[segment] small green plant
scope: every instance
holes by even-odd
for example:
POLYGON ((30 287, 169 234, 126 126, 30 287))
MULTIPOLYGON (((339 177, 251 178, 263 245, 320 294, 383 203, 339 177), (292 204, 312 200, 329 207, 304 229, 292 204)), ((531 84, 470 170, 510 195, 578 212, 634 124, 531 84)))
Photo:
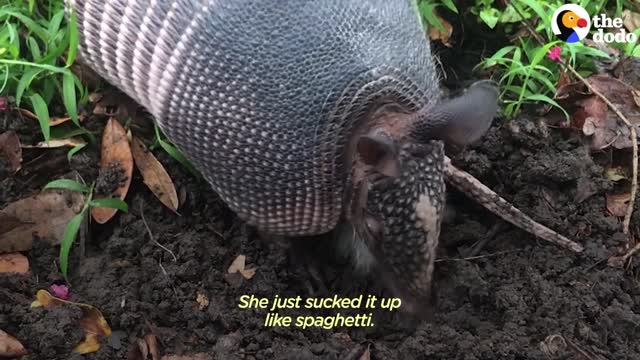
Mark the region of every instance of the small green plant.
MULTIPOLYGON (((504 113, 509 117, 516 116, 524 103, 544 102, 561 110, 568 119, 569 114, 556 103, 552 98, 556 91, 558 79, 562 70, 561 65, 546 56, 552 47, 560 47, 561 41, 554 41, 541 45, 531 38, 521 38, 516 45, 510 45, 502 48, 492 55, 481 62, 480 66, 487 68, 495 67, 499 69, 501 76, 498 80, 502 90, 501 96, 505 103, 504 113)), ((584 75, 589 75, 592 71, 593 57, 609 57, 603 51, 585 46, 581 43, 569 44, 561 43, 569 56, 564 60, 584 75)))
MULTIPOLYGON (((475 11, 493 14, 489 21, 486 16, 479 16, 488 26, 493 27, 497 24, 504 24, 507 32, 514 26, 521 27, 523 17, 533 26, 533 30, 543 38, 545 43, 540 45, 534 37, 519 38, 515 44, 503 47, 481 62, 480 67, 497 69, 500 74, 501 96, 506 104, 504 111, 508 117, 513 117, 519 112, 524 104, 542 102, 549 104, 561 110, 568 119, 569 115, 553 99, 560 74, 564 69, 557 61, 561 59, 574 68, 585 77, 594 72, 594 58, 610 56, 603 51, 586 46, 581 42, 570 44, 552 40, 555 36, 552 31, 551 23, 552 15, 557 8, 566 3, 562 1, 545 1, 523 0, 513 1, 503 9, 494 8, 491 0, 477 0, 475 11), (557 59, 545 57, 553 47, 557 47, 557 59), (560 57, 561 50, 565 55, 560 57)), ((605 11, 606 0, 583 0, 576 3, 592 14, 597 14, 605 11)), ((640 54, 640 48, 635 44, 620 45, 627 55, 640 54)), ((620 14, 623 8, 631 5, 627 1, 617 0, 614 12, 620 14)), ((639 35, 640 30, 634 32, 639 35)))
POLYGON ((120 199, 116 198, 93 199, 94 183, 89 187, 73 180, 65 179, 59 179, 49 182, 43 189, 63 189, 82 193, 85 197, 85 201, 80 212, 72 218, 66 226, 61 243, 59 257, 60 269, 65 279, 67 279, 68 269, 68 258, 71 247, 77 236, 80 227, 85 217, 90 214, 91 208, 96 207, 104 207, 117 209, 128 213, 128 207, 126 203, 120 199))
POLYGON ((75 16, 72 14, 68 22, 65 16, 64 2, 60 0, 35 1, 11 0, 0 8, 0 62, 0 94, 12 94, 18 107, 24 102, 28 103, 38 119, 40 128, 46 142, 51 139, 49 119, 54 105, 62 105, 75 125, 79 127, 77 103, 86 104, 89 93, 79 79, 70 69, 76 57, 78 44, 78 31, 75 16))
POLYGON ((173 145, 165 140, 161 135, 160 130, 156 123, 155 128, 155 142, 151 147, 152 149, 160 146, 166 153, 177 161, 193 175, 198 178, 202 176, 195 168, 188 159, 184 156, 182 152, 173 145))
POLYGON ((427 26, 432 26, 443 32, 447 32, 444 26, 439 20, 436 15, 435 10, 438 7, 445 7, 451 11, 457 14, 458 10, 453 1, 454 0, 443 0, 439 1, 425 0, 418 0, 417 5, 419 14, 426 22, 427 26))

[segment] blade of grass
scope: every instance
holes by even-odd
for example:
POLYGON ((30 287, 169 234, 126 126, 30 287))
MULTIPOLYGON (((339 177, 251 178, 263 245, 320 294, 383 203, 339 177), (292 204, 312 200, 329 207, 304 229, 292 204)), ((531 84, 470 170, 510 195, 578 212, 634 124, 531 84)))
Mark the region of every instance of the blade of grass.
POLYGON ((21 103, 22 97, 24 92, 29 86, 33 80, 39 73, 43 71, 43 69, 35 68, 28 68, 24 73, 20 79, 16 88, 16 96, 15 94, 16 102, 16 106, 19 107, 21 103))
POLYGON ((76 58, 79 41, 79 36, 77 22, 77 18, 74 11, 72 11, 70 16, 68 20, 68 24, 69 44, 68 53, 66 62, 66 66, 69 67, 72 65, 76 58))
POLYGON ((64 17, 64 9, 61 9, 53 15, 49 21, 47 32, 49 36, 48 36, 50 40, 49 45, 53 45, 51 41, 55 39, 56 34, 59 32, 60 26, 64 17))
POLYGON ((0 93, 3 93, 8 82, 9 78, 9 69, 8 65, 5 65, 3 70, 2 72, 4 76, 4 78, 2 86, 0 86, 0 93))
POLYGON ((37 35, 43 42, 47 42, 48 35, 45 29, 43 28, 30 18, 24 15, 14 11, 10 10, 0 10, 0 19, 6 16, 11 16, 21 21, 27 28, 30 31, 37 35))
POLYGON ((50 71, 55 73, 59 73, 64 74, 71 71, 68 69, 47 64, 35 63, 26 61, 18 60, 0 59, 0 64, 15 65, 19 65, 39 68, 50 71))
POLYGON ((67 153, 67 157, 68 161, 71 161, 71 159, 73 156, 74 155, 85 147, 86 147, 87 144, 81 144, 75 146, 67 153))
POLYGON ((50 120, 49 113, 47 105, 43 99, 39 94, 33 94, 30 98, 34 111, 37 115, 41 130, 43 134, 45 141, 48 142, 50 138, 50 120))
POLYGON ((70 250, 72 245, 76 238, 78 231, 86 213, 86 207, 82 212, 74 216, 67 225, 64 232, 59 255, 60 269, 65 279, 67 278, 68 264, 68 259, 70 250))
POLYGON ((193 166, 187 158, 175 147, 162 139, 160 135, 160 131, 157 125, 154 127, 156 135, 156 140, 163 149, 166 152, 183 166, 196 177, 200 177, 201 176, 197 170, 193 166))
POLYGON ((57 179, 59 180, 54 180, 45 185, 43 190, 50 189, 64 189, 84 193, 88 193, 90 190, 90 188, 76 181, 68 179, 57 179))
POLYGON ((42 54, 38 43, 34 37, 33 36, 29 36, 27 42, 28 42, 28 46, 34 61, 35 61, 39 60, 42 56, 42 54))
POLYGON ((78 119, 77 107, 76 98, 76 94, 74 74, 69 72, 63 75, 63 102, 68 114, 73 122, 80 128, 80 125, 78 119))
POLYGON ((128 207, 127 203, 122 200, 118 198, 104 198, 100 199, 95 199, 90 202, 90 206, 95 207, 101 207, 112 208, 120 210, 124 212, 128 212, 128 207))

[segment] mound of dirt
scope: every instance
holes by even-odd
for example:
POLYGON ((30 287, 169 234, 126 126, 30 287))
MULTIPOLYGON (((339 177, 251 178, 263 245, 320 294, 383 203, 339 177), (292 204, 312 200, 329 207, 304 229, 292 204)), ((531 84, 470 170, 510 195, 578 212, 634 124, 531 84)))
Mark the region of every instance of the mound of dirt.
MULTIPOLYGON (((456 214, 443 226, 441 255, 437 265, 438 306, 432 321, 418 323, 397 312, 373 311, 373 327, 329 328, 263 327, 267 309, 239 309, 241 295, 293 297, 311 295, 313 280, 304 269, 308 260, 316 263, 329 291, 343 296, 386 295, 372 280, 356 276, 348 265, 319 252, 323 244, 316 241, 314 253, 295 259, 286 242, 260 240, 230 212, 206 183, 193 179, 175 161, 159 152, 158 157, 167 167, 183 200, 179 215, 164 208, 135 175, 127 200, 131 210, 102 226, 93 224, 82 255, 78 245, 72 251, 70 273, 73 300, 100 308, 114 332, 96 353, 80 356, 70 351, 82 338, 82 330, 74 325, 80 314, 71 310, 30 308, 36 291, 60 279, 57 269, 58 249, 39 241, 28 254, 32 271, 27 275, 0 275, 0 327, 20 340, 31 353, 24 359, 125 359, 138 339, 155 333, 162 354, 206 354, 212 359, 330 359, 361 358, 382 359, 542 359, 640 359, 640 291, 637 265, 625 271, 607 267, 606 261, 625 240, 619 219, 605 215, 604 192, 612 187, 583 145, 566 131, 551 130, 535 120, 522 118, 508 123, 497 121, 482 143, 455 156, 456 165, 468 171, 538 221, 585 245, 585 253, 578 255, 543 242, 501 221, 455 191, 450 191, 450 204, 456 214), (239 254, 246 255, 246 266, 257 269, 250 280, 226 270, 239 254)), ((28 194, 28 190, 5 178, 0 205, 28 194)), ((282 315, 334 315, 338 310, 285 309, 282 315)))

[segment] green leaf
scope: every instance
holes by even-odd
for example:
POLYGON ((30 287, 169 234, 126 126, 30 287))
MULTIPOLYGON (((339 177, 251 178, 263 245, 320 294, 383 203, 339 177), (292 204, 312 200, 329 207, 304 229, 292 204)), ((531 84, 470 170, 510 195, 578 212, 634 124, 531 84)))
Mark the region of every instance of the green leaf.
POLYGON ((4 79, 3 82, 2 86, 0 86, 0 93, 3 93, 8 82, 9 78, 9 68, 6 64, 0 74, 3 74, 4 79))
POLYGON ((20 54, 20 38, 17 31, 15 26, 11 23, 7 24, 7 29, 9 36, 9 50, 13 58, 18 58, 20 54))
MULTIPOLYGON (((20 65, 30 67, 35 67, 51 71, 55 73, 59 73, 63 74, 71 71, 68 69, 47 64, 40 63, 40 62, 36 63, 20 60, 16 60, 0 59, 0 64, 16 65, 20 65)), ((48 55, 46 58, 51 55, 48 55)))
POLYGON ((156 139, 158 143, 163 149, 166 152, 196 177, 200 177, 201 176, 197 170, 193 166, 187 158, 176 148, 172 145, 163 140, 160 136, 160 132, 157 124, 155 127, 156 139))
POLYGON ((486 8, 481 11, 479 15, 480 17, 487 26, 492 29, 495 27, 498 21, 500 16, 500 12, 496 9, 492 8, 486 8))
POLYGON ((79 41, 79 35, 77 21, 77 17, 74 11, 72 11, 70 16, 68 20, 68 24, 69 44, 68 53, 66 63, 67 67, 71 66, 75 60, 77 53, 79 41))
MULTIPOLYGON (((522 2, 527 6, 530 8, 540 17, 541 21, 545 26, 550 27, 551 16, 552 14, 546 12, 542 6, 541 5, 539 0, 519 0, 522 2)), ((517 6, 517 5, 515 1, 512 5, 517 6)))
POLYGON ((489 67, 493 66, 497 64, 499 60, 501 60, 505 59, 506 54, 510 52, 516 48, 515 46, 511 45, 510 46, 506 46, 497 51, 491 57, 487 58, 484 60, 485 66, 489 67))
POLYGON ((63 102, 68 113, 75 125, 80 126, 78 119, 77 106, 76 100, 75 81, 73 73, 70 72, 63 75, 63 102))
POLYGON ((37 35, 42 41, 46 42, 48 38, 48 35, 45 29, 43 28, 30 18, 24 15, 10 9, 8 10, 0 10, 0 17, 3 17, 7 15, 14 17, 22 22, 27 28, 31 32, 37 35))
POLYGON ((39 73, 44 70, 37 68, 28 68, 23 74, 16 88, 16 106, 19 107, 21 102, 22 97, 24 92, 29 86, 33 80, 39 73))
POLYGON ((540 94, 535 94, 524 97, 524 100, 535 101, 541 101, 549 104, 561 110, 564 114, 567 120, 571 119, 570 118, 570 117, 566 110, 560 106, 557 102, 547 96, 540 94))
POLYGON ((124 212, 128 212, 128 207, 127 203, 122 200, 118 198, 104 198, 100 199, 95 199, 90 202, 90 206, 95 207, 101 207, 112 208, 120 210, 124 212))
POLYGON ((31 52, 32 56, 34 60, 35 61, 39 60, 42 56, 42 54, 39 46, 37 41, 36 40, 33 36, 29 36, 27 41, 28 41, 29 48, 31 52))
MULTIPOLYGON (((625 45, 625 49, 624 50, 626 55, 631 56, 634 52, 634 51, 637 46, 637 41, 636 43, 632 42, 630 42, 625 45)), ((636 35, 636 37, 640 37, 640 28, 639 28, 632 32, 632 33, 636 35)))
POLYGON ((59 258, 60 265, 60 269, 65 279, 67 278, 68 266, 68 259, 71 247, 76 238, 78 231, 83 220, 86 212, 83 210, 82 212, 74 216, 69 222, 65 228, 61 244, 59 258))
POLYGON ((64 9, 61 9, 55 14, 51 17, 47 31, 49 36, 49 44, 52 45, 55 37, 58 33, 60 28, 60 26, 64 17, 64 9))
POLYGON ((59 189, 64 189, 84 193, 89 193, 90 191, 89 187, 73 180, 67 179, 59 179, 50 182, 46 184, 43 190, 56 188, 59 189))
POLYGON ((435 14, 434 10, 435 8, 435 4, 425 2, 421 2, 419 6, 420 12, 430 26, 434 26, 440 31, 444 33, 446 30, 443 25, 440 21, 435 14))
POLYGON ((458 10, 452 0, 442 0, 442 2, 445 6, 446 7, 453 12, 457 14, 459 13, 458 10))
POLYGON ((554 41, 547 44, 537 49, 533 58, 531 61, 531 65, 537 65, 545 56, 551 48, 552 47, 560 42, 559 39, 558 41, 554 41))
POLYGON ((43 99, 39 94, 33 94, 30 98, 35 114, 37 115, 41 130, 43 135, 46 142, 48 142, 50 138, 50 118, 48 109, 47 105, 43 99))
POLYGON ((71 161, 71 158, 78 152, 84 148, 87 144, 86 144, 75 145, 72 149, 71 148, 67 154, 67 157, 68 161, 71 161))

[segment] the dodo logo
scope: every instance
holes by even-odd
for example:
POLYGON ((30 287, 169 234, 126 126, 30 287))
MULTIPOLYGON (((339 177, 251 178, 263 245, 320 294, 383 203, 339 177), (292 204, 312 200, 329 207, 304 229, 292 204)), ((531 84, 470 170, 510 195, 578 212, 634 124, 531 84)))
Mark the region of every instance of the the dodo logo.
POLYGON ((574 43, 583 39, 588 35, 591 25, 591 20, 589 15, 584 8, 573 4, 567 4, 558 8, 553 15, 551 24, 553 33, 562 40, 568 43, 574 43))

